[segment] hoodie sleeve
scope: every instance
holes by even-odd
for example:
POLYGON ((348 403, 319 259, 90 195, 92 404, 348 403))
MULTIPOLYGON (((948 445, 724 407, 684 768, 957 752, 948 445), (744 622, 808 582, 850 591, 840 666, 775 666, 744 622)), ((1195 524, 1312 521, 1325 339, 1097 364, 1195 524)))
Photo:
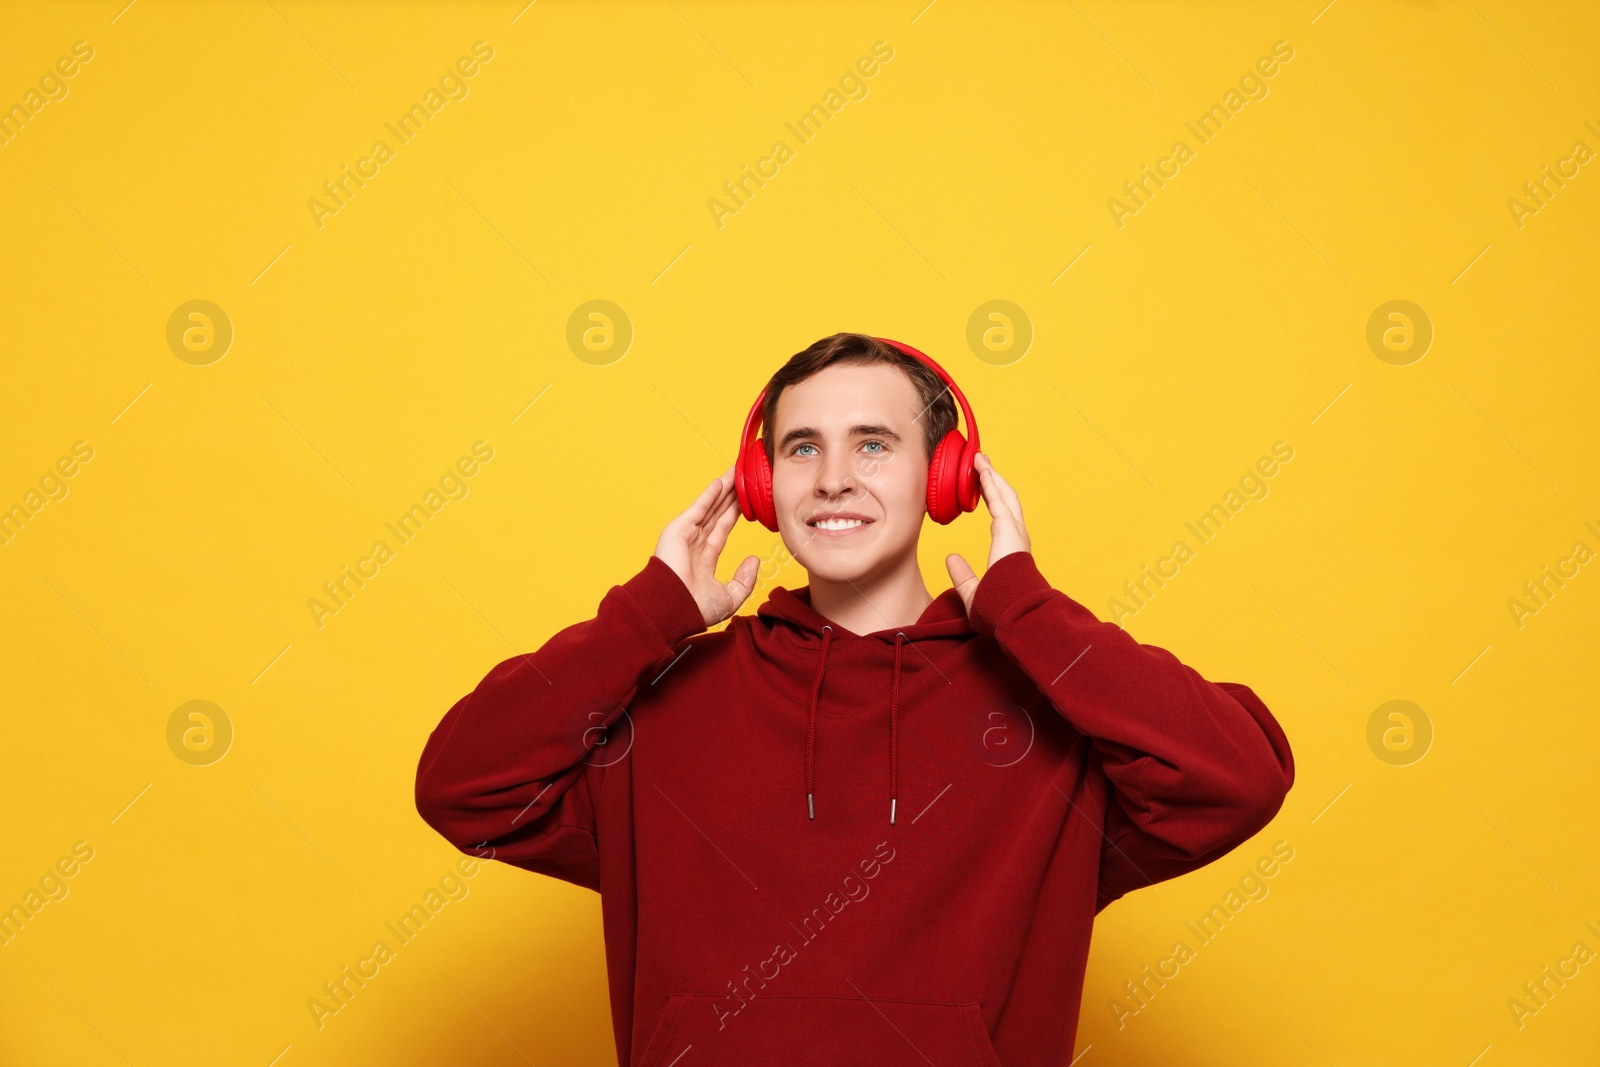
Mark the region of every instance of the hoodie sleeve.
POLYGON ((636 694, 671 662, 678 642, 705 629, 702 613, 690 590, 670 567, 652 554, 641 572, 605 593, 594 618, 573 624, 554 634, 538 650, 502 661, 446 713, 426 742, 416 771, 415 804, 422 819, 463 852, 503 861, 599 891, 599 877, 593 790, 601 769, 589 755, 636 694))
POLYGON ((1112 791, 1103 823, 1096 912, 1127 892, 1192 871, 1224 855, 1263 828, 1279 810, 1294 778, 1293 757, 1285 734, 1265 704, 1244 684, 1208 681, 1162 648, 1139 643, 1116 624, 1098 620, 1090 610, 1047 584, 1030 552, 1015 552, 994 562, 975 590, 970 616, 975 631, 993 638, 1071 725, 1087 738, 1112 791))

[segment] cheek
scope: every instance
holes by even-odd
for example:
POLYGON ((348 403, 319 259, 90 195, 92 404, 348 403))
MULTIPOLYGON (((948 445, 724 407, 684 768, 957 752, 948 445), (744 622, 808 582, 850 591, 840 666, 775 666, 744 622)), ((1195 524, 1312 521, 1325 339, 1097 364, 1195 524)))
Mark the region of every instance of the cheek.
POLYGON ((773 481, 773 498, 776 510, 781 514, 791 511, 797 502, 800 489, 790 479, 775 475, 773 481))
POLYGON ((793 517, 804 508, 806 488, 798 479, 788 479, 775 476, 773 484, 773 502, 780 534, 787 534, 794 538, 803 539, 810 531, 793 517))
POLYGON ((880 472, 874 490, 887 516, 892 516, 897 527, 915 527, 925 511, 927 478, 925 467, 912 468, 907 465, 886 464, 880 472))
POLYGON ((900 487, 904 499, 918 506, 925 504, 928 480, 928 464, 924 461, 914 465, 908 464, 902 466, 900 473, 900 487))

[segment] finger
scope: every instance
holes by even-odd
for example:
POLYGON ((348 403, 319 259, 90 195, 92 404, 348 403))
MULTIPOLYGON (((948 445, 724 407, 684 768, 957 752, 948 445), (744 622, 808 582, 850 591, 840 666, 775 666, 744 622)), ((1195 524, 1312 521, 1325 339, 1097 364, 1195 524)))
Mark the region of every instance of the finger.
POLYGON ((717 490, 705 511, 696 522, 696 534, 702 537, 709 536, 730 504, 737 507, 737 495, 731 483, 725 480, 720 479, 715 485, 717 490))
POLYGON ((977 470, 980 492, 986 503, 990 503, 995 493, 995 484, 992 477, 992 467, 985 463, 979 462, 975 464, 977 470))
POLYGON ((1019 521, 1012 510, 1000 483, 998 473, 990 466, 984 468, 980 474, 980 482, 983 492, 983 497, 992 518, 998 520, 1019 521))
POLYGON ((976 580, 976 575, 972 568, 963 557, 957 554, 950 554, 945 561, 955 587, 959 590, 968 583, 976 580))
POLYGON ((952 554, 946 558, 946 564, 957 592, 966 610, 970 613, 972 601, 979 581, 971 567, 960 555, 952 554))
POLYGON ((731 605, 728 614, 731 615, 748 598, 754 587, 760 564, 759 557, 752 555, 743 559, 726 585, 731 605))
POLYGON ((703 521, 706 525, 713 525, 721 516, 725 508, 731 503, 737 504, 737 495, 732 483, 724 481, 718 483, 718 489, 703 521))
POLYGON ((736 500, 729 499, 724 505, 709 533, 706 545, 707 554, 714 560, 719 557, 733 528, 741 514, 736 500))
POLYGON ((725 486, 721 478, 711 481, 691 505, 679 516, 679 520, 691 525, 697 525, 702 521, 715 500, 725 486))
POLYGON ((988 476, 987 481, 993 488, 997 499, 1019 525, 1023 520, 1020 498, 1015 490, 999 471, 995 469, 987 456, 983 455, 984 468, 988 476))
POLYGON ((1022 516, 1022 509, 1019 496, 1016 491, 999 471, 991 469, 994 479, 998 485, 1003 498, 1010 509, 1020 522, 1022 516))

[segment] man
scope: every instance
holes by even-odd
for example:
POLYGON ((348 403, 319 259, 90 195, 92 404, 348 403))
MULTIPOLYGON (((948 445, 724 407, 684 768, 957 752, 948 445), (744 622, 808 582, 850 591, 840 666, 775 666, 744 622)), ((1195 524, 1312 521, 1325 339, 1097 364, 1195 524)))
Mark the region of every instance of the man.
POLYGON ((1278 811, 1295 775, 1287 738, 1262 701, 1244 684, 1209 682, 1164 650, 1142 644, 1048 584, 1035 565, 1018 495, 982 455, 976 460, 992 530, 988 567, 981 580, 959 555, 945 560, 954 587, 931 596, 916 561, 933 448, 957 420, 947 389, 926 364, 864 334, 834 334, 796 355, 769 383, 765 437, 779 534, 810 579, 800 590, 774 589, 754 615, 732 615, 754 588, 760 559, 747 556, 724 583, 716 565, 740 509, 731 468, 665 529, 644 568, 606 593, 595 618, 562 629, 536 652, 504 661, 445 715, 421 753, 415 798, 422 817, 459 848, 600 891, 618 1063, 632 1067, 773 1064, 1067 1064, 1071 1059, 1093 916, 1123 893, 1209 864, 1259 831, 1278 811))

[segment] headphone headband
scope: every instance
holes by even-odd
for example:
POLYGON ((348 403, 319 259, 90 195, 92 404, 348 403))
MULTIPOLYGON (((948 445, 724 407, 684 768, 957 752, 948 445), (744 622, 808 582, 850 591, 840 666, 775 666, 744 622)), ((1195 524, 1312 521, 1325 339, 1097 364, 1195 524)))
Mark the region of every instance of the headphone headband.
POLYGON ((890 345, 903 353, 921 361, 931 368, 947 385, 957 400, 966 424, 967 432, 966 437, 971 453, 975 455, 980 449, 978 430, 973 413, 964 395, 949 374, 933 359, 915 348, 889 338, 875 337, 874 339, 890 345))
MULTIPOLYGON (((965 439, 957 428, 947 431, 929 458, 927 502, 929 515, 938 523, 948 523, 963 512, 973 510, 982 497, 974 461, 980 448, 977 424, 969 402, 951 377, 938 363, 919 350, 889 338, 872 337, 932 370, 956 399, 967 430, 965 439)), ((779 528, 772 500, 772 463, 757 442, 767 390, 764 386, 746 416, 735 473, 735 485, 742 513, 775 531, 779 528)))
MULTIPOLYGON (((889 345, 904 354, 920 361, 932 369, 949 388, 956 398, 967 429, 966 438, 972 455, 981 450, 976 422, 969 404, 959 387, 945 370, 935 361, 924 353, 906 344, 884 337, 873 337, 873 339, 889 345)), ((742 452, 753 448, 758 432, 762 409, 767 391, 764 386, 747 416, 741 438, 743 443, 742 452)))

